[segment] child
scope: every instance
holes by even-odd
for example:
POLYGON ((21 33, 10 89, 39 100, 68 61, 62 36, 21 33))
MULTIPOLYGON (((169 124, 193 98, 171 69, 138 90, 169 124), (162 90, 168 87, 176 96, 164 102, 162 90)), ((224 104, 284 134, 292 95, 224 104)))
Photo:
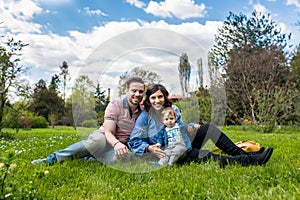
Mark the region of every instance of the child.
POLYGON ((164 157, 159 160, 158 164, 159 166, 172 165, 182 156, 189 150, 192 148, 191 143, 188 137, 184 128, 187 128, 187 126, 179 126, 176 122, 176 114, 174 110, 170 107, 166 107, 162 112, 163 116, 163 121, 164 127, 160 130, 158 134, 158 138, 157 142, 161 144, 161 147, 165 147, 164 150, 166 154, 164 157))

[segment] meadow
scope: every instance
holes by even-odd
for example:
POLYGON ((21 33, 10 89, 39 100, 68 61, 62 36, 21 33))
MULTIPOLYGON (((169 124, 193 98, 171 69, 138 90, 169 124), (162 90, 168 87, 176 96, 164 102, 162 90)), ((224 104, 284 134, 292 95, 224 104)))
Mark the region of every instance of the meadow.
MULTIPOLYGON (((206 163, 194 163, 159 169, 144 163, 137 163, 115 164, 119 167, 112 167, 96 161, 70 160, 50 166, 44 164, 34 165, 30 164, 33 159, 43 158, 55 151, 80 140, 85 139, 92 130, 81 128, 75 131, 72 127, 59 127, 44 129, 21 130, 17 133, 11 129, 3 130, 14 134, 15 140, 7 140, 1 139, 0 148, 1 163, 9 163, 11 170, 4 179, 5 169, 1 164, 1 190, 0 199, 79 199, 165 199, 286 199, 291 200, 300 198, 300 147, 300 127, 283 127, 271 134, 261 133, 250 127, 235 126, 221 128, 233 141, 248 140, 253 140, 266 147, 272 146, 274 150, 273 155, 268 163, 264 166, 255 166, 243 167, 239 165, 229 165, 225 169, 221 169, 218 162, 210 161, 206 163), (143 167, 145 171, 141 172, 143 167)), ((209 143, 205 148, 211 149, 213 145, 209 143)))

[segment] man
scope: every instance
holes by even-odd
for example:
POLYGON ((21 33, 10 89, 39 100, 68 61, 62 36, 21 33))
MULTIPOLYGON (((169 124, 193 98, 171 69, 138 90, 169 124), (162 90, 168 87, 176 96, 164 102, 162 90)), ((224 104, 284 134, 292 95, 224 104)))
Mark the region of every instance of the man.
POLYGON ((120 159, 126 159, 129 155, 129 151, 127 146, 127 142, 129 138, 136 119, 141 112, 140 102, 142 101, 144 92, 144 83, 142 79, 138 77, 131 77, 126 82, 126 97, 121 100, 116 100, 109 103, 105 111, 104 122, 103 126, 98 130, 91 133, 87 139, 73 144, 62 150, 58 150, 51 154, 46 159, 33 160, 31 164, 44 163, 48 163, 51 165, 56 162, 60 162, 70 158, 88 158, 88 157, 96 159, 106 163, 110 163, 120 159))

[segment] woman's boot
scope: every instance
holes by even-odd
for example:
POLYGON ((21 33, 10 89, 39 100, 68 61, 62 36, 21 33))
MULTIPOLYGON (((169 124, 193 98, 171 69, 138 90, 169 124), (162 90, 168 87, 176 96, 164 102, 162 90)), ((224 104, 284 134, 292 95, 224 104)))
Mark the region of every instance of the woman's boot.
POLYGON ((220 161, 220 167, 225 169, 226 165, 233 163, 238 163, 242 165, 242 166, 257 165, 263 165, 267 163, 271 156, 273 152, 273 148, 271 147, 265 151, 261 153, 255 154, 240 155, 234 156, 221 156, 220 161))

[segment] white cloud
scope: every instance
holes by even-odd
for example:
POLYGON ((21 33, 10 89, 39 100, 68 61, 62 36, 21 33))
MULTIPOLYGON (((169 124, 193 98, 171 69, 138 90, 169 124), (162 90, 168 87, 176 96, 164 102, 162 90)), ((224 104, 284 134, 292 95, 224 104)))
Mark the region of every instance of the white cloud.
POLYGON ((42 8, 41 8, 31 0, 13 1, 9 0, 5 0, 0 2, 0 18, 2 22, 3 20, 4 27, 7 31, 8 30, 13 33, 24 32, 33 32, 40 33, 41 25, 29 21, 35 16, 33 15, 39 14, 42 12, 42 8))
POLYGON ((51 5, 59 5, 68 3, 72 3, 72 0, 37 0, 37 2, 46 4, 51 5))
POLYGON ((298 0, 287 0, 287 5, 294 5, 299 8, 300 8, 300 1, 298 0))
POLYGON ((200 5, 195 4, 194 0, 167 0, 163 2, 160 2, 150 1, 147 8, 144 8, 145 12, 150 13, 156 16, 165 17, 163 18, 169 17, 173 17, 173 16, 180 19, 197 18, 203 18, 206 14, 207 12, 205 8, 205 6, 202 2, 200 5))
POLYGON ((145 3, 141 1, 137 0, 126 0, 126 2, 137 7, 138 8, 143 8, 145 5, 145 3))
MULTIPOLYGON (((109 16, 107 14, 98 9, 94 10, 92 10, 88 7, 84 7, 84 13, 90 16, 96 15, 107 16, 109 16)), ((81 10, 78 11, 81 12, 81 10)))
POLYGON ((253 6, 255 10, 259 13, 266 15, 266 14, 270 13, 270 12, 266 7, 261 4, 254 4, 253 6))
MULTIPOLYGON (((17 40, 21 40, 30 45, 23 49, 23 53, 21 59, 21 64, 31 67, 28 77, 32 84, 36 83, 40 78, 49 81, 53 75, 59 72, 59 66, 63 61, 67 61, 72 80, 69 82, 73 82, 80 69, 86 64, 87 59, 91 53, 101 45, 112 38, 122 33, 129 31, 147 28, 158 28, 170 30, 184 35, 197 43, 206 50, 211 48, 214 36, 218 27, 223 23, 219 22, 208 22, 204 25, 197 22, 191 23, 184 23, 176 25, 169 24, 163 20, 148 22, 142 20, 118 22, 116 21, 109 22, 102 25, 96 26, 91 30, 86 32, 70 31, 64 36, 52 33, 42 33, 41 28, 46 25, 29 22, 35 15, 45 11, 32 1, 28 0, 24 0, 26 7, 19 1, 12 1, 6 0, 5 3, 0 2, 0 17, 5 19, 6 35, 11 35, 17 40), (31 9, 26 9, 28 4, 31 9)), ((171 56, 172 60, 166 59, 164 63, 156 61, 158 57, 155 51, 150 54, 149 51, 139 51, 137 52, 129 53, 128 56, 115 62, 116 67, 110 71, 113 74, 105 74, 105 80, 109 83, 115 82, 115 73, 120 73, 129 68, 143 65, 154 69, 157 65, 165 67, 167 65, 177 68, 176 62, 178 62, 177 57, 171 56)), ((176 15, 182 18, 186 17, 187 10, 193 11, 197 6, 193 1, 181 1, 182 13, 178 12, 178 1, 173 2, 166 0, 169 15, 176 15), (184 2, 190 4, 183 6, 184 2)), ((161 40, 158 35, 157 41, 166 46, 170 44, 161 40)), ((92 14, 100 13, 100 11, 93 11, 88 8, 84 9, 92 14)), ((122 47, 123 43, 129 42, 120 40, 118 47, 122 47)), ((106 67, 101 65, 98 67, 106 67)))

